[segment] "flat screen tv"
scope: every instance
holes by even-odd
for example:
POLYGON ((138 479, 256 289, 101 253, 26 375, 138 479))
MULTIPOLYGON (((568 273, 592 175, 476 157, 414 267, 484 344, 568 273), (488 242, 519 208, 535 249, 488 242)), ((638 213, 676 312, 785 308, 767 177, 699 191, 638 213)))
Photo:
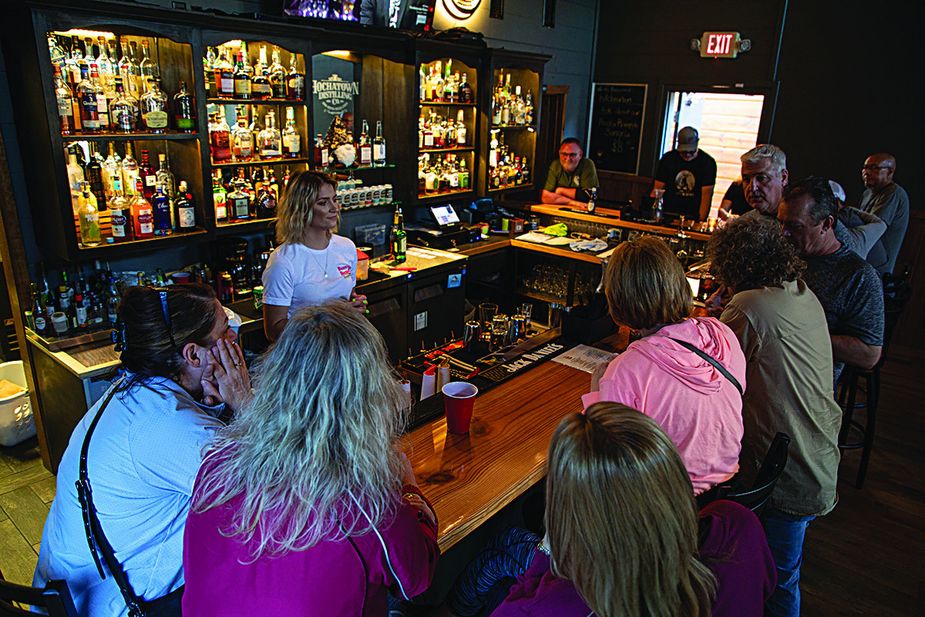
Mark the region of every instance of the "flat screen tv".
POLYGON ((430 31, 433 22, 436 0, 284 0, 283 12, 287 15, 330 21, 349 21, 371 26, 410 30, 422 32, 430 31))

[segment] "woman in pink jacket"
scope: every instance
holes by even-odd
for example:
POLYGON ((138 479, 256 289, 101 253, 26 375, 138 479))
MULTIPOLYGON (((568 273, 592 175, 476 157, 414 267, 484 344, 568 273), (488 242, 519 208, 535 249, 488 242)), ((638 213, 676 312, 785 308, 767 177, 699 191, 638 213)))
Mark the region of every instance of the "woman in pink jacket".
POLYGON ((409 463, 397 446, 404 399, 397 377, 387 363, 383 339, 369 322, 345 302, 304 309, 293 315, 277 343, 258 366, 253 401, 242 409, 207 452, 195 486, 184 538, 185 590, 182 613, 199 617, 238 615, 332 615, 345 616, 386 615, 388 593, 407 600, 424 591, 430 584, 438 555, 435 513, 415 484, 409 463))
POLYGON ((678 448, 697 495, 732 477, 737 471, 743 433, 742 395, 745 385, 745 358, 737 339, 731 330, 717 319, 691 317, 692 295, 681 265, 663 241, 654 237, 644 237, 638 240, 621 244, 612 254, 605 273, 605 291, 611 316, 616 323, 636 331, 642 337, 593 375, 591 392, 582 398, 585 408, 598 400, 618 402, 641 411, 658 422, 678 448))

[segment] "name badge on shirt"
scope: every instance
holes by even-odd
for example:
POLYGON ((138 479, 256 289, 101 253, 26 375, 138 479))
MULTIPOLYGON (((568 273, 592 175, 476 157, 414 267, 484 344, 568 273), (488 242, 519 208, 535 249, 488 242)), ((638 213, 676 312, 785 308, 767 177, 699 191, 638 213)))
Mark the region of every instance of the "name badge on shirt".
POLYGON ((352 270, 350 264, 341 264, 337 266, 339 274, 344 278, 352 278, 352 270))

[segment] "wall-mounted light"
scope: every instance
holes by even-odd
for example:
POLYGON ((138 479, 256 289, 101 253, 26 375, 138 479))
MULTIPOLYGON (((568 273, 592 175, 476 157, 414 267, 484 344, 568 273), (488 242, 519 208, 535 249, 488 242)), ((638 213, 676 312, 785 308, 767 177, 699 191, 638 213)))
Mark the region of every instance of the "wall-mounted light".
POLYGON ((490 0, 489 11, 489 17, 497 19, 503 19, 504 15, 504 0, 490 0))
POLYGON ((482 0, 443 0, 443 5, 448 14, 455 20, 464 21, 472 17, 475 12, 479 9, 482 0))
POLYGON ((555 26, 556 0, 544 0, 543 5, 543 16, 542 27, 552 28, 555 26))

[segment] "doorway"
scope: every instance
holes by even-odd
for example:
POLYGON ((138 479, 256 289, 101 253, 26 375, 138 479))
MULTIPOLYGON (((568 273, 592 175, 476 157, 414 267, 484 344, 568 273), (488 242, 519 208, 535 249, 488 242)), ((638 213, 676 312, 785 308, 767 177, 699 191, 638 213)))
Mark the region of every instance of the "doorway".
POLYGON ((699 147, 712 156, 717 161, 717 176, 711 206, 710 216, 714 216, 730 183, 739 178, 741 165, 739 156, 757 144, 760 124, 765 97, 763 94, 737 94, 716 92, 668 91, 659 156, 675 148, 678 130, 686 126, 692 126, 699 131, 700 138, 699 147))

